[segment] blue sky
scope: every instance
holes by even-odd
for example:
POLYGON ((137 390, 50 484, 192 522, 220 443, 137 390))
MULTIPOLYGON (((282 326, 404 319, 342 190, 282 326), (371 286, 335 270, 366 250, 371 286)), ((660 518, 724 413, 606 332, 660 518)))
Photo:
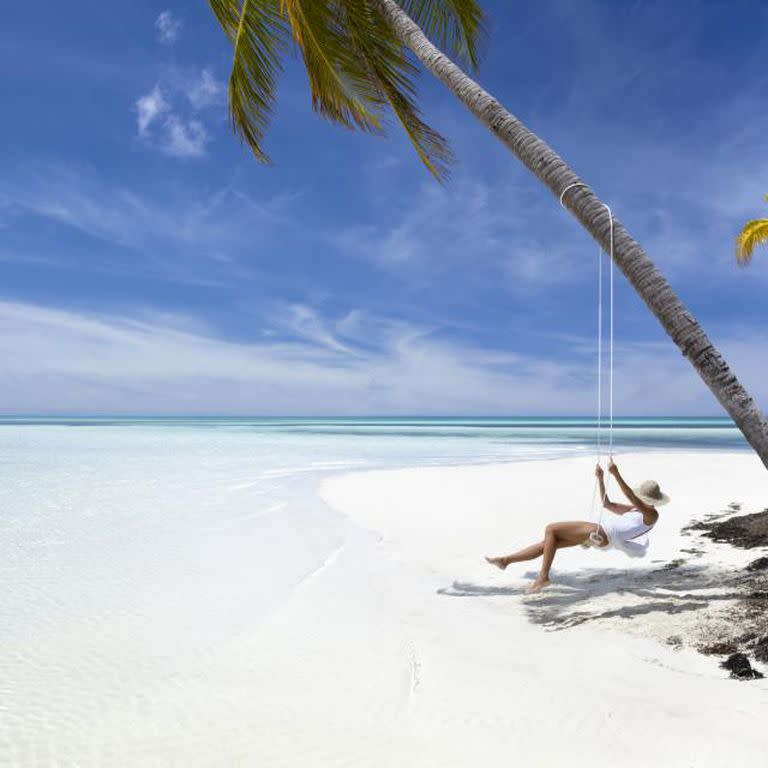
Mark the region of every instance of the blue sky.
MULTIPOLYGON (((280 102, 266 144, 275 165, 259 166, 232 135, 225 118, 229 48, 205 3, 56 3, 43 0, 34 11, 8 7, 0 33, 0 94, 6 119, 0 122, 0 312, 4 367, 0 391, 5 413, 514 414, 587 414, 593 412, 596 247, 538 182, 427 73, 420 80, 425 117, 450 139, 458 159, 450 182, 442 188, 424 171, 396 126, 383 139, 347 132, 313 115, 303 70, 290 60, 280 83, 280 102)), ((546 140, 596 189, 644 246, 762 404, 768 403, 768 251, 745 270, 735 266, 732 242, 742 220, 768 214, 768 146, 765 56, 768 10, 763 2, 551 0, 522 4, 488 0, 489 32, 479 77, 481 83, 546 140)), ((718 414, 719 407, 621 276, 617 276, 617 412, 629 414, 718 414)))

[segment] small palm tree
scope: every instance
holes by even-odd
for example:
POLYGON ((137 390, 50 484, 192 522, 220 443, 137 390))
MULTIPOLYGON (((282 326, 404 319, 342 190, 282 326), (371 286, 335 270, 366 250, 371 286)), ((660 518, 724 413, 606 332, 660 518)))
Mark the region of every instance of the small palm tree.
MULTIPOLYGON (((483 27, 483 15, 477 0, 207 0, 233 47, 233 61, 229 84, 229 115, 233 127, 261 162, 269 162, 262 143, 275 100, 276 84, 283 57, 292 46, 303 58, 311 90, 313 107, 323 116, 346 127, 380 134, 387 113, 396 115, 428 170, 441 181, 446 177, 452 154, 444 138, 422 120, 417 103, 411 54, 478 118, 535 176, 553 192, 605 251, 614 253, 614 261, 768 467, 768 421, 704 331, 638 243, 567 163, 455 63, 450 55, 471 70, 477 66, 477 50, 483 27)), ((751 241, 751 247, 762 241, 758 236, 751 241)))
MULTIPOLYGON (((739 264, 744 265, 748 264, 751 260, 755 248, 764 244, 768 244, 768 219, 759 219, 751 220, 746 223, 737 238, 736 247, 736 253, 739 264)), ((768 203, 768 195, 763 199, 768 203)))

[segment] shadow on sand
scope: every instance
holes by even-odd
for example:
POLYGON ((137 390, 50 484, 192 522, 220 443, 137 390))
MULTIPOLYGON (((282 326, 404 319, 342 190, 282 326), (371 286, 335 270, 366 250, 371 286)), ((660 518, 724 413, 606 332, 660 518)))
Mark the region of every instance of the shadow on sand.
MULTIPOLYGON (((534 595, 527 594, 526 587, 483 585, 457 581, 450 586, 437 590, 438 594, 454 597, 526 597, 524 604, 530 620, 549 629, 563 629, 587 622, 615 618, 629 619, 655 612, 678 614, 711 608, 723 601, 739 599, 743 593, 736 588, 739 580, 733 573, 698 564, 685 565, 683 561, 674 561, 665 566, 631 571, 620 569, 587 569, 578 573, 560 574, 546 590, 534 595), (628 597, 625 604, 618 606, 614 600, 609 607, 602 599, 612 595, 623 595, 628 597)), ((525 576, 535 577, 536 573, 532 572, 525 576)))

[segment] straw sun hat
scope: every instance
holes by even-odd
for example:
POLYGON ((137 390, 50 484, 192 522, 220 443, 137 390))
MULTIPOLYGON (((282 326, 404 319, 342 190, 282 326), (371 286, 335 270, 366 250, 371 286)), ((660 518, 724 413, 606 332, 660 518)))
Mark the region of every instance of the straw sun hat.
POLYGON ((669 497, 661 491, 659 484, 655 481, 647 480, 632 489, 637 497, 646 504, 656 507, 666 504, 670 501, 669 497))

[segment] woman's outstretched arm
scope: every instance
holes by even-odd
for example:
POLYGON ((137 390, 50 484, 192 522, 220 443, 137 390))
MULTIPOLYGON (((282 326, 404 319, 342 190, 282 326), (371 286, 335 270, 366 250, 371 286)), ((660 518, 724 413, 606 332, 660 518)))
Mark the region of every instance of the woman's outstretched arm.
POLYGON ((649 505, 639 499, 632 489, 626 482, 621 475, 615 462, 611 459, 609 463, 608 470, 616 479, 622 491, 634 507, 644 512, 653 512, 649 505))
POLYGON ((595 474, 598 480, 601 503, 604 508, 615 513, 620 514, 629 511, 632 507, 627 505, 611 502, 607 495, 604 480, 604 474, 602 469, 598 463, 595 470, 595 474))

